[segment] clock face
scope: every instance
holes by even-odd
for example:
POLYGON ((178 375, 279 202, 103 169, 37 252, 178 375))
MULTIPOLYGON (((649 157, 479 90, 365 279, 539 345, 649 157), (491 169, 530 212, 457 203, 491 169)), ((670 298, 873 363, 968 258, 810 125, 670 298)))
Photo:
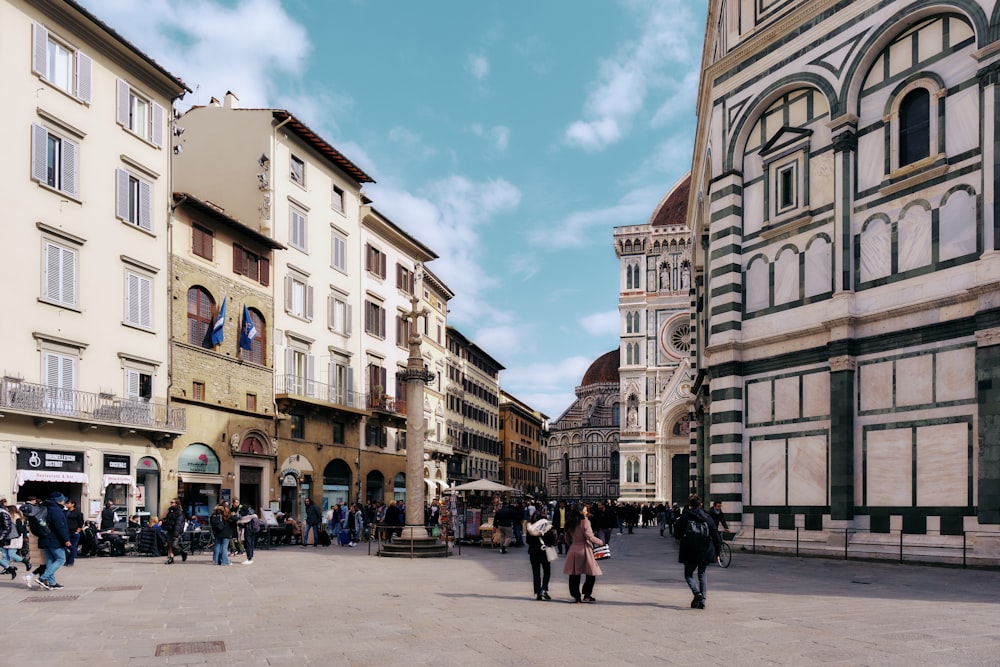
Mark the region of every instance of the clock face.
POLYGON ((689 318, 685 315, 679 315, 669 320, 666 325, 662 328, 660 338, 661 349, 669 356, 674 359, 679 359, 688 355, 690 351, 690 325, 689 318))

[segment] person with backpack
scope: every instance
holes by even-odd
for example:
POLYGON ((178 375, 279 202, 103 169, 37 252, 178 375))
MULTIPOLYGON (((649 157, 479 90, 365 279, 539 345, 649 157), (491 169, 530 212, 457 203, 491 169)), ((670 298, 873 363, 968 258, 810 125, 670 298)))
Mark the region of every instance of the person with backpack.
POLYGON ((47 590, 55 590, 62 589, 63 585, 56 583, 55 574, 65 562, 67 557, 66 548, 71 547, 71 542, 64 509, 64 505, 67 499, 65 495, 58 491, 54 491, 44 503, 47 514, 49 534, 39 537, 38 544, 45 554, 47 563, 45 570, 38 578, 38 585, 47 590))
POLYGON ((244 505, 241 509, 241 515, 237 523, 239 527, 243 532, 243 541, 246 558, 242 565, 249 565, 253 563, 254 552, 256 537, 261 528, 259 518, 252 507, 244 505))
POLYGON ((678 561, 684 564, 684 577, 693 595, 691 608, 704 609, 707 602, 707 585, 706 568, 713 561, 718 562, 718 555, 721 549, 721 538, 714 520, 703 510, 701 498, 696 494, 690 496, 686 510, 674 524, 674 534, 680 542, 678 561), (697 569, 697 581, 694 575, 697 569))
POLYGON ((229 511, 225 504, 220 503, 215 508, 210 518, 209 523, 214 538, 213 555, 213 561, 216 565, 225 566, 230 566, 228 554, 229 543, 232 537, 232 532, 229 511))
POLYGON ((12 580, 16 578, 17 574, 17 570, 11 564, 8 547, 12 539, 19 535, 16 528, 14 520, 6 506, 6 500, 0 500, 0 574, 9 574, 12 580))
POLYGON ((43 573, 47 566, 45 550, 39 545, 39 539, 51 532, 48 526, 47 511, 36 496, 29 496, 26 501, 19 508, 25 518, 26 531, 24 535, 24 542, 28 547, 28 553, 27 562, 35 564, 36 567, 32 570, 29 564, 29 572, 24 578, 26 587, 30 589, 37 578, 43 573))

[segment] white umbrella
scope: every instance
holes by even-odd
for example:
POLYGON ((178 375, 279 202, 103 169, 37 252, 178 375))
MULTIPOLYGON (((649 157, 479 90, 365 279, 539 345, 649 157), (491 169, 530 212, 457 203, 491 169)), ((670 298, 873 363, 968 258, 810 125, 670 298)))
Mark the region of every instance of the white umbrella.
POLYGON ((518 490, 493 481, 480 479, 482 480, 476 480, 449 488, 447 492, 468 491, 485 491, 514 492, 518 490))

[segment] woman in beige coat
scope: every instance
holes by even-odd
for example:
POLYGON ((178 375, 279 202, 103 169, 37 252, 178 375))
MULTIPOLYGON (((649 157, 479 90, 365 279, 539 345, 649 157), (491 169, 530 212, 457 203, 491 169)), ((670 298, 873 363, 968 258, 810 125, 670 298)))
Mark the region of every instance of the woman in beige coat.
POLYGON ((563 573, 569 575, 569 591, 575 603, 596 602, 592 595, 596 579, 602 572, 595 559, 591 545, 602 546, 604 542, 594 535, 588 515, 588 507, 574 508, 567 515, 565 538, 569 546, 563 573), (581 574, 585 577, 581 596, 580 582, 581 574))

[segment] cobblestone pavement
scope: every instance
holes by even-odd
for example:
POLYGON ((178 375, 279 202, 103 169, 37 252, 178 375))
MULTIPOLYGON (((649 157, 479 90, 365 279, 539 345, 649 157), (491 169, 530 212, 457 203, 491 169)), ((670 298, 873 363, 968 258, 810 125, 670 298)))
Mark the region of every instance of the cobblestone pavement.
POLYGON ((291 546, 257 553, 253 565, 214 566, 208 553, 168 566, 159 558, 135 557, 84 559, 57 574, 64 590, 27 590, 21 578, 0 580, 0 599, 7 621, 1 665, 376 665, 712 665, 1000 665, 1000 572, 734 553, 730 569, 710 569, 708 609, 692 610, 672 537, 660 538, 656 529, 637 529, 634 535, 613 536, 613 559, 605 562, 595 590, 596 604, 568 605, 567 579, 558 560, 550 587, 554 602, 535 601, 526 550, 513 548, 505 555, 487 548, 464 546, 455 558, 426 560, 370 557, 367 546, 318 548, 291 546))

